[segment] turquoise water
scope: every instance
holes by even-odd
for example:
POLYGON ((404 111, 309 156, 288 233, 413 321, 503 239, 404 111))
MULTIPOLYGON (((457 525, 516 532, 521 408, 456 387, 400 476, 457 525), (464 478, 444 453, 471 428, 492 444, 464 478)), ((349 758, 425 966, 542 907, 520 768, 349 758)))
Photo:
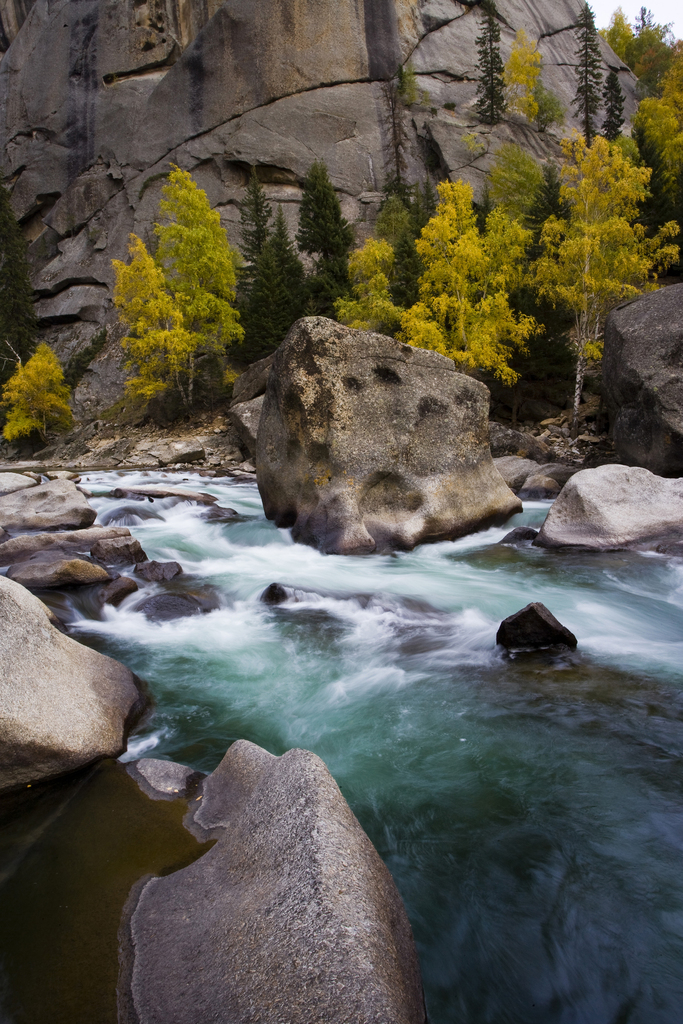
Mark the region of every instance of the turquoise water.
MULTIPOLYGON (((146 586, 149 594, 168 588, 211 594, 219 607, 207 614, 155 625, 136 609, 140 593, 95 620, 84 593, 68 613, 79 638, 122 660, 149 683, 156 709, 131 738, 126 758, 161 755, 210 772, 236 737, 248 738, 276 754, 298 745, 320 754, 387 864, 405 900, 420 954, 431 1024, 678 1023, 683 1013, 683 561, 633 553, 562 553, 500 546, 499 541, 514 524, 541 525, 549 504, 531 503, 505 527, 395 555, 348 558, 321 555, 265 521, 255 485, 158 474, 127 474, 126 480, 203 486, 241 514, 234 522, 213 525, 202 518, 203 508, 169 500, 142 503, 94 497, 100 519, 130 524, 150 558, 179 560, 185 573, 171 584, 146 586), (506 658, 494 646, 499 620, 533 600, 541 600, 580 640, 576 655, 506 658), (292 589, 283 606, 267 607, 258 598, 272 581, 292 589)), ((110 490, 120 479, 110 472, 83 478, 96 495, 110 490)))

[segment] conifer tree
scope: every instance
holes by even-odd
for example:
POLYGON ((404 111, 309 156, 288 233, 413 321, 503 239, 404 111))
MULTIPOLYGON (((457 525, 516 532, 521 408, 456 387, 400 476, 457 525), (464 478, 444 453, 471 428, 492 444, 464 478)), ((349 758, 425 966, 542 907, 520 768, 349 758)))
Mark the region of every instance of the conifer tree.
POLYGON ((246 261, 254 267, 269 237, 269 230, 268 226, 272 215, 272 209, 266 198, 265 191, 256 174, 256 170, 252 167, 251 173, 244 200, 240 212, 241 238, 241 251, 246 261))
POLYGON ((479 77, 477 110, 483 122, 490 124, 496 124, 501 120, 506 108, 504 73, 504 66, 500 52, 500 27, 496 18, 497 11, 493 0, 484 0, 481 6, 484 16, 482 33, 476 40, 479 56, 479 77))
POLYGON ((424 269, 422 261, 417 251, 414 238, 410 232, 405 232, 400 236, 395 247, 395 258, 393 272, 393 280, 391 286, 391 294, 395 305, 407 309, 414 305, 419 299, 419 280, 424 269))
POLYGON ((314 161, 304 181, 297 242, 301 251, 314 257, 316 266, 315 273, 308 278, 306 285, 310 307, 319 315, 334 316, 334 302, 348 291, 348 255, 354 240, 353 228, 342 215, 340 206, 324 162, 314 161))
POLYGON ((602 127, 602 133, 607 140, 611 142, 616 140, 621 133, 621 129, 624 123, 623 109, 624 105, 624 97, 620 85, 618 75, 615 71, 611 70, 605 82, 603 93, 603 99, 605 107, 605 117, 602 127))
POLYGON ((529 226, 533 232, 537 242, 543 226, 550 216, 560 219, 566 218, 569 213, 568 205, 561 195, 561 179, 557 166, 554 162, 550 161, 542 166, 543 179, 535 195, 527 217, 529 226))
POLYGON ((572 103, 581 121, 582 131, 588 145, 590 145, 595 134, 595 118, 600 106, 600 89, 602 82, 601 57, 598 36, 595 26, 593 13, 589 5, 585 3, 580 14, 577 25, 579 42, 575 55, 577 59, 576 73, 577 83, 577 94, 572 103))
POLYGON ((281 205, 279 205, 272 234, 264 246, 256 264, 254 279, 247 305, 243 313, 242 322, 245 329, 245 336, 243 345, 245 357, 252 361, 265 357, 276 349, 284 339, 290 327, 302 314, 304 273, 302 264, 289 237, 281 205))
POLYGON ((0 183, 0 383, 7 381, 14 371, 17 360, 26 361, 32 350, 38 326, 32 299, 33 292, 29 276, 29 268, 26 256, 26 243, 11 207, 9 194, 0 183))

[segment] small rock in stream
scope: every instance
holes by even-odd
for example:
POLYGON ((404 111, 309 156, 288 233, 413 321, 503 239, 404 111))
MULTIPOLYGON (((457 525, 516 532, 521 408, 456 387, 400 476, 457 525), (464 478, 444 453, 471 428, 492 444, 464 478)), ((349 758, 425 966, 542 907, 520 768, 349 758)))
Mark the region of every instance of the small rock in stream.
POLYGON ((287 590, 280 584, 276 583, 272 583, 262 592, 260 599, 262 603, 269 605, 278 605, 286 602, 288 598, 287 590))
POLYGON ((195 794, 198 784, 206 777, 204 773, 174 762, 155 758, 145 758, 126 764, 126 771, 137 783, 140 788, 151 800, 163 800, 187 799, 195 794))
POLYGON ((103 604, 109 604, 116 607, 129 595, 139 590, 138 584, 132 579, 126 576, 122 576, 107 584, 99 591, 99 598, 103 604))
POLYGON ((214 506, 201 513, 201 518, 208 522, 217 523, 231 521, 238 517, 239 513, 235 509, 216 506, 214 506))
POLYGON ((91 547, 91 555, 99 561, 111 566, 124 565, 135 563, 145 563, 149 561, 147 556, 138 540, 130 536, 129 537, 107 538, 98 541, 91 547))
POLYGON ((164 582, 169 581, 183 572, 182 567, 176 561, 162 562, 152 560, 140 563, 135 566, 134 572, 140 575, 149 582, 164 582))
POLYGON ((541 602, 533 602, 502 621, 496 636, 496 642, 509 650, 520 651, 543 649, 560 645, 575 648, 578 642, 573 633, 561 624, 541 602))
POLYGON ((170 621, 215 610, 220 605, 217 600, 203 598, 192 595, 174 593, 158 594, 145 599, 135 606, 135 610, 141 612, 150 620, 156 622, 170 621))
POLYGON ((515 545, 532 541, 538 536, 538 531, 530 527, 519 526, 515 528, 503 537, 500 543, 507 545, 515 545))

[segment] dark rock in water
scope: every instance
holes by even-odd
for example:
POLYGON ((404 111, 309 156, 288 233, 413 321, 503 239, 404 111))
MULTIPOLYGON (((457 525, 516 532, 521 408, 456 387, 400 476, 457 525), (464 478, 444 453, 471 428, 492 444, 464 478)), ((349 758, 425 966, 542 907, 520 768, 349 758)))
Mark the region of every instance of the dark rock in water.
POLYGON ((249 402, 265 393, 269 373, 275 355, 270 355, 252 364, 234 381, 233 385, 231 406, 249 402))
POLYGON ((122 576, 105 585, 99 592, 99 599, 104 604, 109 604, 116 607, 129 595, 138 591, 138 584, 131 578, 125 576, 122 576))
POLYGON ((140 563, 135 566, 134 572, 140 575, 149 582, 164 582, 169 581, 183 572, 182 567, 176 561, 162 562, 152 560, 140 563))
POLYGON ((36 590, 90 585, 110 581, 111 577, 105 568, 83 559, 61 559, 53 562, 37 561, 26 561, 9 567, 6 577, 31 590, 36 590))
POLYGON ((219 607, 219 602, 213 596, 173 593, 166 593, 152 596, 145 599, 135 606, 135 610, 143 612, 148 619, 159 622, 177 619, 207 612, 219 607))
POLYGON ((534 602, 502 621, 496 636, 496 642, 509 650, 530 650, 546 648, 560 645, 575 648, 578 642, 573 633, 561 624, 541 602, 534 602))
POLYGON ((662 545, 677 545, 683 542, 683 480, 656 476, 644 468, 615 465, 607 465, 597 468, 582 470, 567 482, 550 510, 535 542, 539 547, 581 547, 596 550, 614 550, 624 548, 655 549, 662 545))
POLYGON ((147 562, 148 557, 142 548, 139 541, 132 537, 122 537, 118 538, 109 538, 97 541, 91 548, 92 556, 105 564, 113 566, 147 562))
POLYGON ((63 635, 52 624, 46 607, 24 587, 0 576, 0 792, 22 787, 72 771, 105 757, 117 757, 124 751, 126 737, 146 703, 131 672, 124 666, 63 635))
POLYGON ((0 526, 24 530, 44 530, 90 527, 96 518, 96 512, 88 503, 84 495, 80 493, 71 480, 59 479, 45 484, 8 494, 0 497, 0 526))
POLYGON ((109 526, 109 524, 114 523, 121 527, 125 527, 137 524, 144 521, 153 519, 162 520, 163 516, 148 505, 138 502, 131 505, 119 506, 99 513, 99 519, 103 526, 109 526))
POLYGON ((683 476, 683 284, 677 284, 651 293, 618 307, 610 313, 605 326, 605 341, 602 369, 603 386, 618 457, 623 463, 643 467, 661 476, 683 476))
POLYGON ((520 498, 527 500, 533 500, 554 499, 560 492, 561 488, 557 481, 550 477, 538 472, 528 477, 518 492, 520 498))
POLYGON ((271 605, 277 605, 286 602, 288 598, 287 590, 280 584, 276 583, 272 583, 262 592, 260 599, 264 604, 271 605))
POLYGON ((426 1024, 419 965, 407 916, 392 877, 357 821, 321 759, 306 750, 291 750, 278 758, 242 739, 233 744, 217 769, 201 784, 200 799, 193 800, 189 828, 198 839, 215 839, 214 848, 183 870, 144 882, 130 898, 122 928, 122 972, 120 978, 120 1024, 203 1024, 208 1020, 302 1024, 426 1024))
POLYGON ((214 506, 201 513, 201 518, 208 522, 214 523, 227 522, 233 520, 240 515, 234 509, 217 506, 214 506))
POLYGON ((197 771, 172 761, 148 758, 130 762, 125 765, 126 770, 146 795, 154 800, 187 799, 194 795, 199 784, 206 776, 204 772, 197 771))
POLYGON ((532 541, 538 536, 538 531, 532 528, 523 526, 515 528, 507 534, 499 543, 513 545, 532 541))
POLYGON ((494 458, 501 458, 507 456, 515 456, 543 464, 547 459, 549 448, 545 442, 529 434, 518 431, 494 421, 489 421, 489 437, 491 453, 494 458))
POLYGON ((457 537, 522 510, 521 505, 496 471, 488 446, 488 390, 479 382, 457 371, 453 362, 438 353, 406 345, 376 333, 353 330, 322 317, 308 317, 295 323, 275 356, 267 388, 258 435, 256 464, 258 484, 267 517, 281 527, 292 527, 292 538, 328 553, 355 554, 413 549, 417 543, 457 537))

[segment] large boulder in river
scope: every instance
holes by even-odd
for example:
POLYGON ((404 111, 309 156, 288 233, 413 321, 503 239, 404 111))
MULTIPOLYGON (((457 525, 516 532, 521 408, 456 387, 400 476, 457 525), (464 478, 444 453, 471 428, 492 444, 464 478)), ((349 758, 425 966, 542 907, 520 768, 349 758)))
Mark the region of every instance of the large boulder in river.
POLYGON ((164 877, 152 878, 139 887, 128 900, 119 983, 119 1024, 197 1024, 214 1020, 240 1024, 287 1022, 293 1024, 423 1024, 426 1020, 418 961, 407 916, 391 875, 368 839, 322 761, 309 751, 291 750, 279 758, 244 740, 234 743, 216 770, 200 784, 199 796, 192 800, 189 827, 200 840, 215 839, 215 845, 191 865, 164 877))
POLYGON ((607 465, 580 471, 568 480, 552 507, 534 544, 545 548, 578 547, 601 550, 668 547, 683 544, 683 481, 656 476, 644 468, 632 468, 619 465, 607 465))
POLYGON ((608 317, 605 330, 605 344, 602 365, 603 385, 617 453, 622 462, 643 467, 661 476, 683 476, 683 283, 664 288, 616 308, 608 317))
POLYGON ((0 496, 12 493, 36 486, 36 481, 20 473, 8 472, 0 472, 0 496))
POLYGON ((144 707, 145 702, 133 675, 125 666, 82 645, 64 635, 53 626, 47 609, 38 599, 17 583, 0 576, 0 789, 0 793, 69 772, 104 757, 117 757, 123 752, 128 731, 144 707))
POLYGON ((0 497, 0 526, 12 530, 37 530, 70 529, 91 526, 96 517, 96 512, 88 503, 85 497, 71 480, 60 479, 26 490, 21 490, 0 497))
POLYGON ((297 321, 276 353, 267 388, 258 435, 256 462, 258 484, 267 517, 282 527, 291 527, 294 539, 317 547, 327 553, 356 554, 413 548, 417 543, 457 537, 495 520, 502 520, 523 508, 495 468, 488 445, 488 390, 479 382, 457 371, 452 361, 435 352, 411 347, 379 334, 353 330, 325 318, 313 317, 297 321))
POLYGON ((80 530, 32 534, 23 534, 0 543, 0 565, 8 565, 28 560, 37 561, 54 561, 60 558, 72 558, 76 555, 94 551, 96 545, 108 540, 122 539, 133 542, 128 527, 112 527, 104 528, 99 526, 80 530))
POLYGON ((37 561, 27 561, 9 567, 6 577, 31 590, 49 589, 89 585, 109 582, 112 578, 105 568, 80 558, 60 559, 53 562, 37 561))

